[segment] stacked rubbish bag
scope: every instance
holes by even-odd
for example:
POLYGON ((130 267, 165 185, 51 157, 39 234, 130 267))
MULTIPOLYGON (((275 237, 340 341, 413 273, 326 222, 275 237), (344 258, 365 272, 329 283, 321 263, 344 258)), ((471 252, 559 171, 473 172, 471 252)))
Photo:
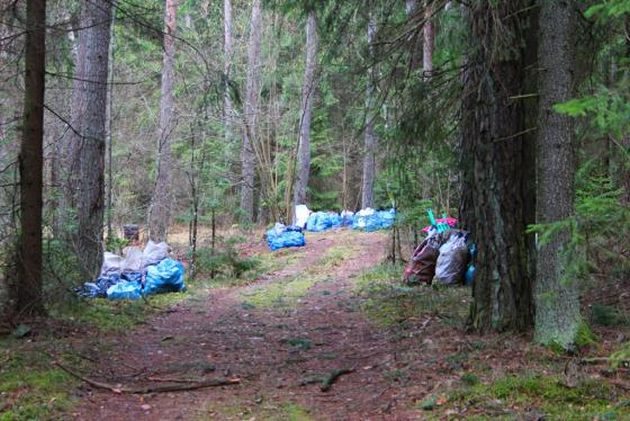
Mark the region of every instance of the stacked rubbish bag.
POLYGON ((301 227, 297 226, 286 226, 280 223, 276 223, 274 227, 266 232, 266 237, 269 248, 273 251, 283 248, 294 247, 300 247, 305 245, 305 239, 301 227))
POLYGON ((469 241, 469 233, 465 231, 456 229, 447 229, 440 232, 435 227, 430 230, 426 239, 414 250, 410 262, 405 269, 403 277, 405 283, 412 285, 424 283, 430 285, 435 278, 437 283, 444 285, 472 284, 474 277, 474 259, 476 255, 476 245, 469 241))
POLYGON ((382 211, 378 211, 371 208, 365 208, 353 215, 352 224, 352 228, 356 230, 362 230, 367 232, 371 232, 383 229, 387 229, 392 227, 394 223, 396 215, 395 209, 393 209, 382 211))
POLYGON ((97 279, 91 282, 87 282, 82 286, 76 289, 78 295, 89 298, 107 298, 111 300, 119 300, 124 299, 135 300, 145 296, 161 293, 185 291, 184 276, 184 267, 182 263, 169 257, 169 247, 165 242, 157 243, 149 241, 144 250, 137 247, 127 247, 123 257, 106 251, 100 275, 97 279))
POLYGON ((330 211, 331 212, 314 212, 310 214, 308 218, 306 223, 306 227, 307 231, 316 232, 320 232, 335 228, 338 228, 342 226, 343 219, 338 213, 330 211))
POLYGON ((339 213, 331 211, 326 212, 322 211, 314 212, 310 211, 305 205, 297 205, 295 209, 295 215, 296 225, 310 232, 321 232, 337 228, 347 227, 368 232, 391 228, 393 226, 396 215, 396 211, 393 209, 383 211, 379 211, 369 208, 364 209, 356 213, 346 210, 339 213))

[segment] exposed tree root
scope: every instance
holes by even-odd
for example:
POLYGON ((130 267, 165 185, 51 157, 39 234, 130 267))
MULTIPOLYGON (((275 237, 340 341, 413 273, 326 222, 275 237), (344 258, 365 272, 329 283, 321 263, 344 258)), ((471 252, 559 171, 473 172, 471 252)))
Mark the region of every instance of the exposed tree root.
POLYGON ((215 379, 198 382, 191 382, 188 384, 151 385, 138 387, 127 387, 120 385, 115 385, 91 379, 81 375, 73 370, 68 368, 57 362, 53 363, 61 369, 76 378, 94 387, 111 391, 115 393, 141 394, 186 391, 199 389, 209 387, 213 387, 239 384, 241 380, 237 378, 227 379, 215 379))
POLYGON ((332 386, 335 382, 340 376, 354 372, 355 371, 352 367, 351 369, 341 369, 332 371, 322 382, 320 389, 323 392, 327 392, 332 386))

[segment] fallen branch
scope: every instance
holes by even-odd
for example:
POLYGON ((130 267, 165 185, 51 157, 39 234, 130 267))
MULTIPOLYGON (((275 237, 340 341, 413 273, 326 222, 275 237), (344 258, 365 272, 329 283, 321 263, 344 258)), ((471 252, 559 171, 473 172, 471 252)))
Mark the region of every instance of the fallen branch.
POLYGON ((212 387, 239 384, 241 380, 237 378, 227 379, 216 379, 186 384, 153 385, 138 387, 128 387, 110 384, 94 380, 83 376, 73 370, 68 368, 57 362, 53 363, 61 369, 76 378, 96 388, 104 389, 116 393, 141 394, 170 392, 194 390, 208 387, 212 387))
POLYGON ((341 369, 332 371, 322 382, 322 384, 319 389, 323 392, 327 392, 332 386, 340 376, 351 373, 355 371, 354 369, 341 369))
POLYGON ((150 376, 146 379, 157 382, 178 383, 200 383, 204 381, 205 380, 197 379, 188 379, 176 378, 164 377, 150 376))

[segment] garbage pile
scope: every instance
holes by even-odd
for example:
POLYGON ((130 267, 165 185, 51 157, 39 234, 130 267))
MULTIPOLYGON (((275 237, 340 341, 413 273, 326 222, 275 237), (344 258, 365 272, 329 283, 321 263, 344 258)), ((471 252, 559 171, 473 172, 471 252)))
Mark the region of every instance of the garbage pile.
POLYGON ((305 245, 305 239, 301 227, 297 226, 286 226, 280 223, 276 223, 274 227, 266 232, 266 237, 269 248, 273 251, 283 248, 292 247, 300 247, 305 245))
POLYGON ((395 208, 385 211, 377 211, 371 208, 365 208, 353 215, 352 228, 358 230, 362 230, 366 232, 371 232, 383 229, 387 229, 393 226, 396 214, 395 208))
POLYGON ((100 276, 92 282, 87 282, 82 286, 75 289, 78 295, 88 298, 106 298, 112 300, 128 299, 135 300, 145 296, 161 293, 172 292, 177 292, 185 290, 184 275, 185 270, 182 263, 169 257, 169 247, 165 242, 155 243, 150 240, 143 251, 137 247, 128 247, 125 251, 124 257, 109 252, 105 252, 100 276))
POLYGON ((332 229, 344 227, 351 227, 354 229, 370 232, 382 229, 387 229, 393 226, 396 214, 394 209, 383 211, 379 211, 369 208, 363 209, 356 213, 346 210, 339 213, 331 211, 325 212, 320 211, 316 212, 312 212, 304 205, 298 205, 295 209, 295 217, 296 225, 310 232, 320 232, 332 229))
POLYGON ((342 218, 338 213, 330 211, 331 212, 315 212, 310 214, 307 220, 306 227, 307 230, 313 232, 320 232, 335 228, 341 227, 343 222, 342 218))
POLYGON ((429 285, 435 280, 442 285, 472 284, 474 277, 474 260, 476 253, 476 246, 468 241, 469 233, 465 231, 451 228, 441 232, 434 228, 429 231, 429 236, 414 250, 410 262, 405 269, 403 276, 405 284, 414 285, 425 283, 429 285))

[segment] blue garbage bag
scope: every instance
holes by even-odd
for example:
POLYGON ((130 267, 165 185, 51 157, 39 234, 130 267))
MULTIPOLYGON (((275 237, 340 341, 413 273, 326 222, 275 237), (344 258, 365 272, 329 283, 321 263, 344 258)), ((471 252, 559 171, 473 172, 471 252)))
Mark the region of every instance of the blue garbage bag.
POLYGON ((107 289, 121 281, 119 273, 111 273, 106 275, 101 276, 93 282, 87 282, 82 286, 75 289, 76 293, 80 296, 88 298, 107 298, 107 289))
POLYGON ((371 232, 376 231, 382 229, 382 223, 381 218, 379 212, 375 212, 375 213, 366 217, 366 223, 365 228, 364 228, 366 232, 371 232))
POLYGON ((301 231, 293 230, 288 230, 292 227, 282 227, 276 226, 276 227, 267 231, 266 235, 269 248, 273 251, 281 248, 305 246, 305 241, 304 235, 301 231))
POLYGON ((380 211, 376 213, 379 215, 380 221, 379 221, 382 229, 387 229, 392 227, 394 223, 396 214, 394 209, 391 209, 387 211, 380 211))
POLYGON ((145 295, 151 295, 159 293, 172 292, 177 292, 185 290, 184 275, 185 270, 182 263, 170 258, 166 258, 156 265, 147 267, 147 271, 143 293, 145 295))
POLYGON ((307 231, 317 231, 319 226, 318 225, 318 221, 321 213, 319 212, 315 212, 308 216, 306 227, 307 231))
POLYGON ((342 218, 339 214, 335 213, 331 213, 329 217, 331 222, 331 228, 337 228, 342 226, 343 222, 342 218))
POLYGON ((142 297, 142 285, 138 282, 131 282, 123 280, 112 286, 107 289, 107 298, 111 300, 136 300, 142 297))
POLYGON ((135 282, 142 283, 142 279, 143 275, 141 272, 123 272, 121 275, 121 279, 132 282, 135 282))

